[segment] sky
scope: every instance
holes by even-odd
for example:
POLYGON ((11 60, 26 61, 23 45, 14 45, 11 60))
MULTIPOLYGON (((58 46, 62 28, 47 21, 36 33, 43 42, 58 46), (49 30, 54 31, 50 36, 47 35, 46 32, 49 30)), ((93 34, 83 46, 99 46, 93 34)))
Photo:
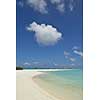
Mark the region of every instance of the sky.
POLYGON ((19 66, 29 67, 30 66, 49 66, 49 67, 53 66, 57 68, 57 67, 62 66, 70 66, 73 68, 82 68, 83 64, 83 1, 81 0, 17 0, 16 3, 16 38, 16 60, 16 65, 19 66))

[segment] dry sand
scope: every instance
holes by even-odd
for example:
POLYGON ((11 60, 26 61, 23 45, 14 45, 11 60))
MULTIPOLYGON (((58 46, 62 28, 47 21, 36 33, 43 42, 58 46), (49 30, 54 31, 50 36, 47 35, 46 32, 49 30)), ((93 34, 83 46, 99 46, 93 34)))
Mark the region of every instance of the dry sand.
POLYGON ((34 76, 42 74, 46 73, 45 72, 41 72, 36 70, 37 71, 27 70, 20 70, 16 71, 16 100, 60 100, 56 98, 49 94, 44 90, 39 87, 39 86, 35 83, 36 82, 31 79, 35 77, 34 76))

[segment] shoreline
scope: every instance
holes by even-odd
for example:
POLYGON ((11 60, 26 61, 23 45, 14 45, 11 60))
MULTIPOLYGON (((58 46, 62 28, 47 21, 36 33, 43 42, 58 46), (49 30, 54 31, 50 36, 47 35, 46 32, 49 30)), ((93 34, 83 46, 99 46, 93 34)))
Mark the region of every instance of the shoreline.
POLYGON ((31 72, 36 71, 34 72, 39 71, 37 72, 41 71, 39 72, 43 71, 41 72, 50 71, 59 71, 72 70, 80 70, 78 69, 24 69, 22 70, 16 70, 16 72, 27 71, 31 71, 29 72, 33 71, 31 72))
MULTIPOLYGON (((60 98, 60 94, 57 91, 59 91, 59 90, 56 91, 55 88, 57 89, 61 89, 62 90, 61 88, 57 88, 50 84, 44 84, 44 82, 42 86, 41 83, 41 81, 36 80, 38 79, 37 77, 42 75, 46 75, 47 74, 46 72, 52 71, 50 72, 57 71, 61 71, 70 70, 74 70, 72 69, 48 69, 50 70, 46 69, 40 69, 38 70, 17 70, 16 73, 16 100, 65 100, 65 98, 68 98, 70 100, 76 100, 75 98, 77 98, 74 96, 73 92, 74 94, 75 92, 76 96, 82 92, 79 92, 77 95, 76 92, 74 91, 77 91, 76 88, 67 87, 66 85, 66 88, 67 90, 64 92, 68 94, 69 95, 63 95, 62 93, 60 98), (47 85, 45 86, 49 85, 48 86, 47 88, 43 86, 47 85), (53 92, 54 94, 52 94, 53 92), (56 92, 57 94, 55 94, 56 92), (74 97, 75 97, 74 99, 73 97, 74 97), (50 85, 52 86, 49 86, 50 85)), ((80 97, 81 99, 80 94, 77 99, 78 100, 81 100, 80 97)), ((81 90, 77 90, 79 91, 81 90)))
POLYGON ((20 70, 22 71, 17 71, 16 74, 16 85, 17 83, 16 88, 16 100, 60 100, 56 98, 49 94, 37 85, 33 79, 31 78, 35 78, 34 77, 39 75, 44 74, 44 72, 34 71, 20 70))

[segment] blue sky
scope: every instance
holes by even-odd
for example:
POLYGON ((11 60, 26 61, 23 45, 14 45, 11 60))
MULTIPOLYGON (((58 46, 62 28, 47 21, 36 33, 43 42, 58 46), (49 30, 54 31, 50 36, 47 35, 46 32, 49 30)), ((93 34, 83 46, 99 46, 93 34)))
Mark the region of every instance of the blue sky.
POLYGON ((61 65, 68 66, 72 66, 73 68, 77 66, 80 68, 82 67, 82 62, 83 50, 82 46, 83 38, 82 36, 83 32, 82 27, 83 29, 83 21, 82 23, 83 11, 82 13, 83 7, 82 0, 17 0, 16 4, 17 10, 16 22, 17 22, 16 26, 17 47, 16 45, 17 57, 17 65, 20 66, 33 66, 35 65, 40 66, 38 65, 48 66, 53 65, 57 67, 58 66, 63 66, 61 65))

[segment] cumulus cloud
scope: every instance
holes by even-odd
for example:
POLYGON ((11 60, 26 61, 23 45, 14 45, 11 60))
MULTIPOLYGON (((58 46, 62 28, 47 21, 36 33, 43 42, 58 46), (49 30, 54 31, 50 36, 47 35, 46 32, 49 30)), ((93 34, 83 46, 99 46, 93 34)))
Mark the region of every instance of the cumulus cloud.
POLYGON ((51 3, 55 5, 57 10, 61 12, 64 12, 65 10, 65 4, 64 0, 51 0, 51 3))
MULTIPOLYGON (((53 6, 60 12, 62 13, 65 12, 66 8, 66 5, 70 11, 74 11, 72 10, 74 9, 76 5, 75 6, 76 2, 75 0, 67 0, 69 1, 63 0, 26 0, 24 1, 25 3, 26 4, 36 11, 37 11, 43 14, 47 14, 49 12, 48 8, 49 10, 49 6, 47 6, 51 4, 53 6), (49 3, 50 3, 50 4, 49 4, 49 3)), ((23 6, 22 2, 20 2, 20 6, 21 4, 23 6)))
MULTIPOLYGON (((47 0, 27 0, 27 4, 32 8, 37 11, 43 14, 49 13, 48 12, 48 8, 47 10, 48 2, 47 0)), ((51 4, 55 6, 58 11, 63 12, 65 11, 65 4, 64 0, 50 0, 51 4)))
POLYGON ((53 45, 57 43, 62 37, 62 33, 57 30, 56 28, 51 25, 42 24, 38 24, 35 22, 34 22, 28 26, 27 29, 28 31, 35 32, 35 37, 38 44, 41 44, 46 46, 51 45, 53 45))
POLYGON ((31 7, 37 11, 38 11, 43 14, 48 13, 47 8, 47 4, 45 0, 27 0, 27 4, 31 7))
POLYGON ((83 53, 81 51, 75 50, 73 52, 78 55, 82 57, 83 55, 83 53))

